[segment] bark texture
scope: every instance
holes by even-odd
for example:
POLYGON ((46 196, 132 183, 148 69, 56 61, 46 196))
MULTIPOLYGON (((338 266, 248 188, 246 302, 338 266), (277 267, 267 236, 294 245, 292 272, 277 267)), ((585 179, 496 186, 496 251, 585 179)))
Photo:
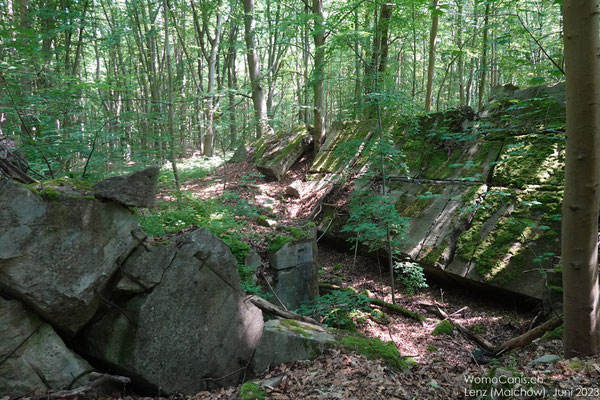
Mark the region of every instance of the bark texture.
POLYGON ((598 278, 598 218, 600 175, 600 136, 598 131, 600 126, 600 61, 598 57, 600 50, 598 14, 598 0, 565 0, 563 5, 565 58, 567 75, 567 129, 566 152, 565 189, 562 213, 562 247, 565 357, 570 357, 597 354, 599 341, 598 308, 599 293, 598 278))

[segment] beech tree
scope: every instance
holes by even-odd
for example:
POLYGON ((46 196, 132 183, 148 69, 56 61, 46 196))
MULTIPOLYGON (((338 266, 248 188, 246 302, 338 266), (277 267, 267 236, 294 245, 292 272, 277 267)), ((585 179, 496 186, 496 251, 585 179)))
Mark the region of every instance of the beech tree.
POLYGON ((562 211, 562 244, 564 327, 564 348, 566 357, 584 356, 599 353, 599 301, 600 291, 598 277, 598 216, 600 193, 600 48, 598 14, 598 0, 565 0, 563 4, 565 57, 567 82, 567 123, 565 189, 562 211))
POLYGON ((438 29, 439 12, 438 7, 438 0, 433 0, 431 11, 432 19, 429 40, 429 50, 427 74, 426 94, 425 105, 425 111, 429 112, 431 108, 433 81, 435 68, 436 46, 436 40, 438 29))

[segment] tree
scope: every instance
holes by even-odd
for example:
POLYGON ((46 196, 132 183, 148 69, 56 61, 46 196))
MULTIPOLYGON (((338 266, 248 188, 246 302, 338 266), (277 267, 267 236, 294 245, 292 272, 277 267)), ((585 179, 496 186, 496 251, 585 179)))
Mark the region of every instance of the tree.
POLYGON ((256 23, 254 15, 254 0, 243 0, 244 12, 245 39, 247 48, 247 53, 248 69, 252 90, 252 99, 254 107, 256 130, 256 136, 260 137, 272 131, 269 125, 267 113, 266 101, 256 44, 256 23))
POLYGON ((571 357, 598 354, 600 341, 599 336, 599 302, 600 290, 598 278, 598 216, 600 193, 600 75, 600 48, 598 14, 598 0, 588 1, 565 0, 563 4, 565 57, 567 80, 567 126, 565 188, 562 212, 562 242, 564 337, 565 357, 571 357))
POLYGON ((429 39, 429 53, 427 73, 426 95, 425 104, 425 111, 429 112, 431 108, 433 81, 435 64, 436 44, 436 40, 438 29, 439 10, 438 9, 438 0, 433 0, 432 7, 431 5, 432 20, 429 39))
POLYGON ((313 38, 315 46, 313 86, 314 102, 313 112, 314 112, 313 142, 315 155, 317 153, 325 134, 324 110, 325 110, 323 86, 325 61, 325 32, 322 0, 312 0, 312 9, 314 16, 314 23, 313 38))
POLYGON ((484 22, 482 44, 482 53, 480 66, 481 76, 479 84, 478 99, 478 109, 481 110, 483 106, 483 102, 485 89, 486 73, 488 67, 487 64, 487 57, 488 39, 489 25, 490 1, 487 1, 485 9, 484 22))

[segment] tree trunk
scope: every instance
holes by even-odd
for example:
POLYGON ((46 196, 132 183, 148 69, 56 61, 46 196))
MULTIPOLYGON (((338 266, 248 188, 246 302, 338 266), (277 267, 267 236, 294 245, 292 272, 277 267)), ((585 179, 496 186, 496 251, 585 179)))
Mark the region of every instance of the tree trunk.
POLYGON ((432 93, 434 72, 435 65, 436 39, 438 28, 438 20, 439 18, 437 6, 438 6, 438 0, 433 0, 432 7, 432 21, 430 33, 429 44, 429 57, 427 73, 426 95, 425 106, 425 111, 428 112, 431 110, 432 93))
POLYGON ((490 2, 488 2, 485 7, 484 26, 482 44, 482 54, 480 66, 481 74, 481 78, 479 83, 478 100, 478 108, 481 112, 483 106, 484 96, 486 81, 486 72, 488 68, 487 61, 488 36, 489 28, 488 29, 489 18, 490 2))
POLYGON ((244 11, 245 39, 247 50, 247 54, 248 70, 250 78, 252 90, 252 97, 254 108, 256 127, 256 136, 260 137, 271 132, 271 128, 268 122, 266 102, 256 45, 255 33, 254 0, 243 0, 244 11))
POLYGON ((314 59, 313 85, 314 105, 313 109, 314 115, 314 126, 312 134, 313 138, 314 152, 315 156, 318 151, 325 134, 324 107, 324 92, 323 87, 325 60, 325 32, 322 0, 313 0, 312 5, 314 17, 314 25, 313 38, 315 46, 314 59))
POLYGON ((463 5, 462 0, 458 0, 457 7, 457 45, 460 50, 458 57, 457 66, 457 75, 459 90, 459 105, 461 106, 465 104, 464 69, 464 59, 462 47, 462 19, 463 5))
POLYGON ((177 152, 176 147, 176 142, 174 130, 174 118, 173 95, 173 82, 170 50, 168 9, 168 4, 167 0, 163 0, 165 31, 165 50, 167 69, 167 81, 168 85, 167 89, 168 95, 168 110, 169 152, 169 156, 172 167, 177 192, 180 192, 180 185, 176 157, 177 152))
POLYGON ((567 77, 567 123, 565 188, 562 212, 562 242, 564 341, 565 357, 575 357, 597 354, 599 350, 599 296, 598 267, 598 219, 600 179, 600 64, 598 56, 600 52, 598 13, 598 0, 588 1, 565 0, 563 4, 564 30, 564 47, 567 77))

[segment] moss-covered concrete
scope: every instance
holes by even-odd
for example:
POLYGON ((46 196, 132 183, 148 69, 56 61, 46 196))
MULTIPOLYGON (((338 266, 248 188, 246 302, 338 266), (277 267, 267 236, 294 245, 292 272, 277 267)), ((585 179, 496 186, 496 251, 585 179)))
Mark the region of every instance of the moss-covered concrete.
POLYGON ((305 152, 309 149, 312 138, 305 125, 299 125, 290 130, 282 131, 270 136, 259 139, 254 145, 255 151, 254 156, 257 169, 267 176, 280 180, 285 173, 300 157, 305 152))
POLYGON ((337 173, 341 172, 349 161, 353 158, 362 142, 366 137, 372 128, 372 124, 362 123, 359 121, 348 121, 341 123, 336 123, 328 133, 326 139, 311 166, 311 171, 317 173, 337 173))
POLYGON ((521 189, 528 185, 541 185, 546 189, 556 189, 563 185, 564 179, 565 138, 563 133, 549 132, 537 132, 526 135, 511 137, 507 139, 495 168, 492 181, 493 186, 506 186, 521 189))
MULTIPOLYGON (((384 130, 393 140, 406 168, 387 168, 388 186, 397 210, 403 216, 411 219, 399 252, 427 266, 428 270, 437 269, 443 273, 475 281, 476 286, 489 284, 541 299, 545 288, 543 276, 536 271, 541 267, 552 268, 559 252, 560 211, 564 174, 564 87, 539 87, 520 90, 511 89, 485 108, 482 115, 476 117, 470 109, 451 110, 410 119, 391 114, 383 116, 384 130)), ((342 171, 348 159, 373 128, 372 121, 352 122, 333 127, 334 137, 329 137, 324 151, 318 155, 312 169, 323 172, 342 171)), ((343 212, 323 208, 319 228, 328 231, 324 238, 348 239, 340 230, 344 224, 343 212)), ((365 166, 365 161, 358 160, 354 172, 365 166)), ((351 177, 351 171, 344 170, 345 175, 351 177)))
POLYGON ((478 205, 478 209, 468 230, 462 233, 459 237, 454 265, 450 265, 448 270, 459 274, 461 261, 467 264, 464 273, 468 277, 504 287, 512 287, 534 297, 541 297, 540 288, 542 277, 536 270, 541 267, 546 268, 552 267, 553 257, 559 253, 560 215, 561 192, 539 191, 538 187, 527 187, 526 190, 519 190, 494 188, 485 195, 482 203, 478 205), (539 281, 534 286, 533 281, 539 281))

